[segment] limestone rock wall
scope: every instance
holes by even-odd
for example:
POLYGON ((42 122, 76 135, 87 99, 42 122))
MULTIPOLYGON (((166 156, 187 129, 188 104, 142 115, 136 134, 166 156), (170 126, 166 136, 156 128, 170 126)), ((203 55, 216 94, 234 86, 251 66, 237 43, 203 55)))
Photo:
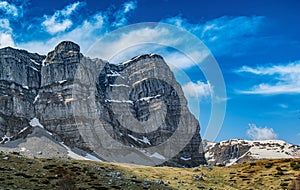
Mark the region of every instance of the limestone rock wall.
POLYGON ((40 86, 40 81, 41 75, 40 73, 42 61, 45 57, 37 54, 33 54, 23 50, 16 50, 10 47, 6 48, 0 49, 0 136, 3 137, 3 136, 10 137, 16 134, 22 129, 27 126, 30 118, 34 117, 35 113, 35 109, 33 105, 34 100, 40 86))
MULTIPOLYGON (((180 141, 191 140, 183 145, 185 147, 179 147, 181 151, 160 165, 191 167, 206 163, 203 153, 202 143, 200 135, 200 127, 197 121, 187 108, 187 103, 182 91, 173 74, 160 55, 145 55, 139 56, 118 65, 111 64, 99 59, 90 59, 83 56, 80 52, 80 47, 72 42, 64 41, 46 56, 29 53, 23 50, 17 50, 10 48, 0 49, 0 137, 4 138, 18 135, 28 124, 31 119, 36 117, 44 127, 54 135, 57 140, 62 141, 69 146, 93 151, 95 146, 83 138, 81 129, 96 127, 95 118, 104 126, 106 133, 114 139, 129 147, 133 146, 141 149, 153 146, 161 146, 175 134, 180 135, 180 141)), ((164 147, 166 154, 171 150, 164 147)))

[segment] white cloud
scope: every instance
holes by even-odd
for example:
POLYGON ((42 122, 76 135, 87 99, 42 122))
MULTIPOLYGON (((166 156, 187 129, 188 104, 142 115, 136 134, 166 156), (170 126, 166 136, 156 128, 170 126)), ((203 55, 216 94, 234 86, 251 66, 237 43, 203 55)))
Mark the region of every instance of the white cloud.
POLYGON ((182 89, 183 89, 185 96, 190 97, 195 97, 200 99, 210 97, 213 93, 213 89, 208 80, 207 83, 200 81, 195 82, 197 83, 191 82, 186 83, 188 84, 183 85, 182 89))
POLYGON ((170 53, 166 52, 165 53, 163 52, 161 53, 168 64, 171 68, 173 70, 184 69, 192 67, 200 63, 211 54, 210 53, 209 51, 200 51, 196 49, 194 51, 190 52, 189 51, 187 55, 183 55, 182 53, 174 52, 170 53), (197 57, 198 63, 195 63, 192 59, 191 61, 191 57, 197 57))
POLYGON ((7 46, 14 47, 15 47, 14 41, 11 35, 12 34, 0 33, 0 48, 7 47, 7 46))
POLYGON ((124 3, 122 9, 118 11, 114 14, 115 18, 115 20, 113 24, 112 25, 116 27, 118 27, 126 25, 128 22, 126 16, 129 12, 135 10, 137 7, 137 2, 135 1, 129 1, 124 3))
POLYGON ((276 134, 272 128, 263 127, 259 127, 255 124, 249 124, 249 129, 247 130, 247 134, 251 139, 256 140, 268 140, 277 139, 278 135, 276 134))
POLYGON ((265 94, 269 95, 282 94, 300 94, 300 60, 290 63, 280 64, 276 65, 260 66, 255 68, 244 66, 236 71, 238 73, 248 73, 260 76, 260 82, 263 78, 266 82, 255 85, 250 90, 238 91, 239 93, 250 94, 265 94), (271 76, 271 81, 270 79, 271 76))
POLYGON ((7 47, 7 46, 14 47, 15 47, 15 45, 12 35, 13 30, 12 29, 10 26, 10 23, 8 19, 0 19, 0 48, 7 47))
MULTIPOLYGON (((45 19, 42 25, 45 27, 46 31, 52 34, 52 38, 43 41, 35 40, 29 41, 22 43, 17 44, 18 47, 28 49, 29 51, 36 52, 43 54, 49 53, 49 47, 52 48, 61 41, 66 40, 71 40, 80 45, 82 52, 88 50, 98 39, 102 38, 104 34, 110 30, 112 23, 107 22, 112 18, 108 18, 112 15, 108 12, 98 12, 92 15, 87 18, 80 24, 72 28, 74 29, 68 30, 74 25, 70 17, 78 8, 85 4, 82 2, 78 3, 78 2, 65 7, 63 10, 56 11, 52 16, 45 15, 44 18, 45 19)), ((127 3, 124 3, 122 9, 115 12, 127 12, 134 9, 136 5, 135 2, 131 1, 127 3)), ((115 49, 111 43, 107 45, 111 48, 107 48, 103 51, 113 52, 115 49)), ((126 18, 126 14, 124 13, 124 18, 126 18)), ((104 59, 107 57, 100 57, 104 59)), ((121 44, 116 45, 117 46, 121 44)))
MULTIPOLYGON (((82 51, 86 50, 104 33, 102 29, 103 25, 105 24, 106 16, 103 16, 102 12, 97 13, 89 17, 80 24, 70 31, 53 34, 53 35, 50 39, 41 41, 37 39, 17 44, 18 47, 25 49, 31 52, 36 52, 42 54, 46 54, 60 42, 65 40, 69 40, 79 44, 82 51)), ((59 12, 63 12, 66 15, 71 15, 73 11, 78 9, 78 5, 83 7, 84 3, 80 3, 79 5, 77 3, 69 5, 59 12)))
POLYGON ((213 88, 209 82, 210 81, 204 82, 201 81, 193 82, 190 81, 182 85, 182 89, 187 100, 188 104, 188 106, 191 112, 199 121, 200 123, 203 119, 204 118, 200 118, 200 103, 210 103, 211 99, 211 98, 213 95, 213 88))
POLYGON ((46 28, 46 29, 49 33, 53 34, 64 31, 68 28, 70 28, 72 25, 73 24, 71 20, 67 19, 60 22, 57 22, 55 18, 56 17, 52 17, 48 18, 46 16, 46 20, 42 23, 46 28))
POLYGON ((79 44, 80 46, 81 51, 84 51, 88 49, 97 39, 99 35, 99 34, 95 33, 99 31, 101 32, 101 29, 105 21, 105 17, 101 13, 97 13, 86 20, 80 25, 78 26, 74 29, 68 32, 58 35, 55 36, 48 40, 44 41, 32 41, 19 44, 18 43, 18 47, 26 49, 29 51, 33 52, 37 52, 41 54, 46 54, 59 43, 64 40, 69 40, 79 44), (84 34, 86 35, 81 35, 84 34))
POLYGON ((63 32, 69 28, 73 25, 73 23, 70 19, 71 14, 75 11, 81 6, 85 4, 86 3, 80 2, 76 2, 74 3, 69 5, 64 8, 64 9, 56 11, 52 16, 46 15, 44 15, 44 21, 42 22, 42 26, 44 26, 47 32, 53 35, 54 34, 61 32, 63 32))
POLYGON ((32 52, 37 52, 41 54, 45 54, 47 53, 59 43, 64 40, 69 40, 79 44, 81 48, 81 51, 84 51, 88 49, 97 39, 97 38, 102 35, 96 32, 98 32, 103 33, 102 28, 105 23, 106 17, 101 14, 103 13, 100 12, 83 21, 83 23, 72 30, 68 32, 57 35, 46 41, 32 41, 19 44, 18 43, 18 47, 26 49, 32 52))
POLYGON ((18 17, 18 10, 16 6, 7 2, 8 1, 0 1, 0 11, 1 9, 4 13, 5 14, 15 17, 18 17))

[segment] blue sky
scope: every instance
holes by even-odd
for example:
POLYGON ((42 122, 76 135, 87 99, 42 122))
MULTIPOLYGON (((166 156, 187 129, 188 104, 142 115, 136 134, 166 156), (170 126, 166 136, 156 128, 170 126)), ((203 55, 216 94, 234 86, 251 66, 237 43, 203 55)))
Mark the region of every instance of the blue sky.
MULTIPOLYGON (((187 31, 199 38, 207 47, 215 58, 223 74, 226 86, 227 97, 226 101, 227 105, 225 119, 216 141, 232 138, 259 139, 278 138, 296 144, 300 144, 300 54, 300 33, 299 14, 300 2, 296 1, 236 1, 232 0, 226 1, 217 0, 209 1, 202 1, 192 0, 188 1, 152 0, 120 1, 104 0, 98 1, 94 0, 78 1, 69 0, 63 1, 14 0, 0 1, 0 47, 11 46, 43 54, 54 48, 56 44, 63 40, 72 40, 80 45, 83 53, 87 52, 94 42, 113 30, 132 24, 143 22, 158 22, 170 24, 187 31)), ((201 134, 204 135, 210 116, 211 106, 210 98, 214 93, 214 85, 185 60, 178 57, 174 51, 164 51, 167 60, 174 61, 180 70, 191 78, 189 82, 181 82, 186 95, 190 101, 197 96, 200 101, 200 115, 196 114, 200 118, 201 134)), ((160 31, 154 29, 149 31, 149 36, 158 34, 160 31)), ((176 41, 178 36, 167 36, 168 41, 176 41)), ((155 53, 160 48, 144 48, 155 53)), ((120 39, 119 43, 124 44, 129 39, 120 39)))

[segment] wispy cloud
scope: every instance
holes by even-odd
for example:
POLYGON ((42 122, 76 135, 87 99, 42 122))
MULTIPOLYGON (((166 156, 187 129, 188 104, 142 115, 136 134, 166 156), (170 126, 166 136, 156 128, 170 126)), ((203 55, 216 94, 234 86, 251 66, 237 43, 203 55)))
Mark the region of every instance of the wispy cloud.
POLYGON ((0 19, 0 31, 5 32, 12 33, 12 28, 10 27, 10 23, 8 19, 0 19))
POLYGON ((82 6, 86 4, 83 2, 76 2, 74 3, 69 5, 64 8, 64 9, 60 11, 59 10, 57 14, 61 14, 61 15, 66 17, 69 16, 75 11, 82 6))
POLYGON ((66 29, 70 28, 73 24, 72 20, 70 18, 71 14, 86 3, 82 2, 76 2, 74 3, 69 5, 64 8, 64 9, 56 11, 52 16, 46 15, 44 17, 44 21, 42 22, 42 26, 44 26, 47 32, 51 33, 49 34, 54 34, 65 31, 66 29))
POLYGON ((7 2, 8 1, 0 1, 0 11, 1 11, 5 14, 10 16, 17 17, 19 16, 18 10, 16 6, 7 2))
POLYGON ((123 4, 122 9, 117 11, 117 12, 114 13, 115 19, 115 20, 112 25, 116 27, 124 26, 124 25, 128 24, 128 21, 126 15, 130 12, 136 9, 137 7, 137 2, 135 1, 128 1, 123 4))
POLYGON ((130 2, 125 2, 123 6, 123 12, 126 13, 127 13, 137 8, 137 2, 135 1, 128 1, 130 2))
POLYGON ((178 36, 178 29, 171 25, 159 23, 154 24, 148 23, 139 25, 133 25, 123 30, 119 33, 118 37, 114 34, 109 37, 109 40, 101 41, 101 47, 109 46, 109 48, 96 48, 94 52, 89 52, 91 57, 99 57, 116 63, 125 61, 139 54, 143 54, 154 53, 162 55, 172 70, 188 69, 201 63, 211 54, 206 47, 198 41, 194 41, 194 43, 187 43, 185 42, 195 40, 194 35, 188 35, 184 31, 179 39, 178 36), (165 47, 172 47, 175 49, 169 49, 165 47))
POLYGON ((291 63, 279 64, 276 65, 272 64, 268 66, 260 66, 253 68, 254 67, 244 66, 242 67, 235 72, 240 73, 249 73, 255 75, 260 76, 260 81, 264 80, 266 82, 253 86, 250 90, 246 90, 238 91, 239 93, 250 94, 264 94, 268 95, 285 94, 300 94, 300 61, 296 61, 291 63))
POLYGON ((164 22, 176 25, 176 26, 181 27, 191 32, 201 39, 212 51, 216 55, 237 55, 245 53, 249 44, 253 42, 255 36, 259 31, 264 22, 265 17, 259 16, 255 16, 249 17, 245 16, 233 17, 225 16, 218 18, 202 23, 191 24, 185 19, 180 16, 169 18, 163 21, 164 22))
POLYGON ((251 139, 256 140, 268 140, 277 139, 278 135, 274 132, 273 128, 263 127, 259 127, 255 124, 249 124, 249 129, 247 130, 247 134, 251 139))
POLYGON ((284 104, 278 104, 279 107, 285 109, 289 107, 288 105, 284 104))
MULTIPOLYGON (((86 39, 83 37, 82 40, 78 40, 80 35, 82 36, 87 35, 83 33, 75 35, 73 31, 82 32, 80 31, 87 32, 84 28, 88 26, 94 32, 98 25, 94 27, 89 26, 90 20, 94 19, 94 15, 101 15, 102 18, 106 18, 101 27, 101 31, 111 31, 111 30, 125 25, 130 24, 128 18, 138 7, 138 2, 135 0, 130 0, 122 4, 120 8, 116 10, 115 7, 110 7, 106 10, 103 10, 86 17, 86 20, 74 20, 76 15, 74 13, 80 9, 81 7, 86 5, 86 2, 80 2, 80 1, 72 3, 59 10, 55 11, 52 15, 45 15, 41 18, 28 18, 30 21, 26 24, 22 25, 22 27, 30 27, 35 29, 39 29, 41 24, 44 30, 35 33, 34 36, 43 40, 43 42, 48 41, 56 41, 56 39, 64 40, 63 37, 73 37, 81 46, 81 43, 87 44, 86 39)), ((191 23, 186 19, 180 16, 163 19, 161 22, 168 23, 175 25, 189 31, 199 38, 213 51, 214 55, 223 55, 228 54, 232 55, 241 53, 241 51, 246 51, 247 44, 257 33, 264 22, 265 17, 257 16, 250 17, 244 16, 235 17, 225 16, 204 22, 191 23)), ((8 17, 19 17, 22 13, 22 6, 27 8, 30 6, 24 6, 18 1, 19 4, 13 4, 8 1, 0 1, 0 13, 4 13, 8 17)), ((19 34, 13 34, 10 36, 15 37, 15 44, 18 45, 22 40, 22 44, 29 43, 35 43, 37 40, 29 36, 25 38, 19 36, 19 34)), ((90 38, 94 38, 94 39, 102 37, 104 33, 95 32, 90 38)), ((172 36, 174 42, 179 41, 178 36, 172 36)), ((70 40, 74 40, 71 38, 67 39, 70 40)))
MULTIPOLYGON (((53 47, 62 40, 71 40, 79 44, 82 50, 87 50, 96 40, 101 38, 106 32, 110 32, 113 29, 129 24, 128 19, 130 15, 137 7, 137 1, 127 1, 117 10, 111 9, 100 11, 89 16, 84 21, 74 21, 74 12, 86 4, 83 2, 79 2, 73 3, 65 7, 61 10, 57 10, 53 15, 43 15, 41 26, 45 29, 38 34, 43 37, 30 40, 26 40, 21 42, 16 41, 15 43, 18 47, 25 48, 31 51, 35 51, 41 53, 46 53, 49 49, 49 47, 53 47)), ((237 53, 244 48, 238 47, 247 43, 247 39, 256 33, 263 22, 263 17, 256 16, 250 17, 229 17, 226 16, 202 23, 191 24, 185 19, 181 17, 174 17, 161 21, 166 23, 170 23, 193 33, 209 46, 214 52, 213 53, 219 55, 226 54, 230 51, 231 52, 237 53)), ((177 35, 169 35, 173 32, 171 30, 158 27, 153 28, 149 27, 137 29, 133 27, 131 32, 129 31, 116 40, 110 41, 109 48, 101 50, 103 55, 111 55, 111 52, 122 49, 129 42, 150 42, 154 40, 162 44, 175 45, 182 43, 187 40, 182 35, 179 39, 177 35)), ((171 57, 169 52, 161 52, 170 66, 179 69, 191 68, 208 57, 210 51, 195 48, 192 43, 184 43, 192 49, 199 51, 188 51, 191 53, 184 57, 173 52, 171 57), (197 64, 190 60, 191 57, 197 57, 197 64)), ((140 53, 153 53, 157 51, 156 47, 149 47, 140 53)), ((126 58, 131 58, 129 52, 126 58)), ((32 26, 35 28, 39 28, 39 26, 32 26)), ((104 56, 104 59, 109 58, 104 56)))

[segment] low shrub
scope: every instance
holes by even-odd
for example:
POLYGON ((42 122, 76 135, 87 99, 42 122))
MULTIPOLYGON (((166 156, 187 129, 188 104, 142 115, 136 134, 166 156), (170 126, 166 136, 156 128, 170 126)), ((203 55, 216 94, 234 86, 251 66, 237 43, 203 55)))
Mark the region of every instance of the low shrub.
POLYGON ((74 190, 75 188, 75 182, 72 176, 68 174, 62 177, 62 178, 58 180, 57 185, 58 186, 57 190, 74 190))
POLYGON ((300 163, 298 162, 291 162, 290 165, 292 168, 292 169, 297 170, 300 168, 300 163))
POLYGON ((277 171, 277 175, 284 175, 283 171, 277 171))
POLYGON ((270 163, 266 163, 265 166, 265 168, 270 168, 274 165, 273 164, 271 161, 270 163))

